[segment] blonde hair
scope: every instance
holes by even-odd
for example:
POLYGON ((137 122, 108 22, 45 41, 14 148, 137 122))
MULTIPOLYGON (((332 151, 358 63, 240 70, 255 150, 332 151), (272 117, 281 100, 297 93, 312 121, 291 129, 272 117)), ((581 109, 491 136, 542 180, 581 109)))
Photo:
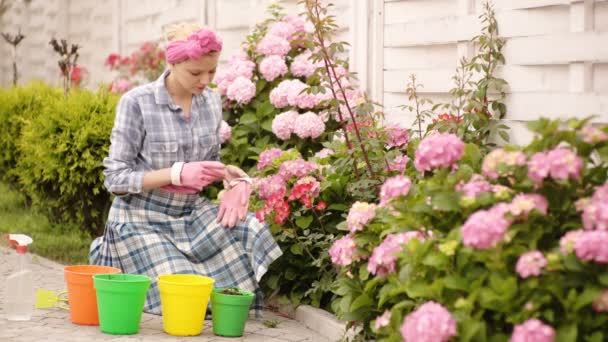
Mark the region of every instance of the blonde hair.
POLYGON ((165 30, 165 40, 168 42, 179 40, 185 40, 192 33, 201 29, 203 26, 194 22, 183 22, 168 26, 165 30))

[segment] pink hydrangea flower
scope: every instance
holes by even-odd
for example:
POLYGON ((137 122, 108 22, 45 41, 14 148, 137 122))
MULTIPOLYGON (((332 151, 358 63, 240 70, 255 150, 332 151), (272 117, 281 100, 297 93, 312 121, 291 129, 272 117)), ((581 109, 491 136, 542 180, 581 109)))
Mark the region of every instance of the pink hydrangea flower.
POLYGON ((403 128, 396 124, 391 124, 386 127, 386 131, 388 136, 387 143, 387 147, 401 147, 405 145, 409 142, 409 132, 407 129, 403 128))
POLYGON ((291 81, 288 92, 287 96, 287 100, 290 106, 294 106, 303 109, 308 109, 313 108, 321 102, 320 97, 316 94, 306 91, 309 87, 304 83, 296 79, 291 81))
POLYGON ((537 342, 553 342, 555 339, 555 331, 551 326, 543 324, 540 320, 534 318, 526 321, 522 324, 515 326, 513 333, 509 341, 512 342, 528 342, 532 341, 537 342))
POLYGON ((365 202, 361 202, 357 201, 352 206, 349 211, 347 218, 347 225, 352 233, 363 230, 363 226, 370 222, 375 216, 376 206, 375 204, 370 204, 365 202))
POLYGON ((441 167, 450 167, 460 159, 464 151, 464 143, 455 134, 439 133, 427 137, 422 140, 415 153, 414 165, 419 172, 429 171, 441 167))
POLYGON ((488 210, 480 210, 472 214, 461 228, 461 233, 464 245, 477 249, 487 249, 492 247, 504 239, 505 232, 512 222, 504 217, 505 212, 509 209, 507 204, 502 203, 494 206, 488 210))
POLYGON ((510 167, 522 166, 526 164, 526 156, 523 152, 517 151, 507 151, 503 149, 499 148, 492 151, 485 157, 482 166, 482 171, 483 175, 490 179, 496 179, 500 176, 504 176, 507 174, 503 174, 498 170, 499 165, 504 165, 510 167))
POLYGON ((608 312, 608 289, 604 289, 598 297, 593 301, 592 305, 593 309, 597 312, 608 312))
POLYGON ((346 266, 350 265, 353 261, 353 256, 357 248, 355 241, 350 235, 347 235, 335 241, 329 250, 329 254, 331 258, 333 264, 340 266, 346 266))
POLYGON ((280 21, 273 23, 269 26, 267 34, 275 36, 280 37, 288 41, 292 41, 292 37, 296 32, 296 28, 290 23, 286 21, 280 21))
POLYGON ((241 76, 236 78, 228 88, 226 95, 229 99, 235 101, 240 104, 248 104, 255 95, 256 93, 256 87, 254 83, 249 79, 245 78, 241 76))
POLYGON ((296 159, 294 160, 290 160, 283 162, 280 166, 278 174, 284 179, 288 179, 295 176, 299 178, 307 175, 312 172, 317 171, 319 168, 318 164, 300 159, 296 159))
POLYGON ((289 139, 294 129, 294 125, 296 120, 299 116, 298 112, 294 111, 288 111, 277 115, 272 122, 272 130, 275 135, 281 140, 285 140, 289 139))
POLYGON ((274 160, 280 157, 282 153, 282 150, 278 148, 273 148, 265 150, 261 153, 260 154, 258 160, 257 169, 261 171, 262 170, 266 167, 270 165, 272 165, 273 160, 274 160))
POLYGON ((219 137, 220 135, 220 140, 222 144, 229 140, 231 137, 232 132, 232 128, 228 125, 228 123, 223 120, 222 121, 220 126, 219 137))
POLYGON ((402 172, 406 169, 407 163, 408 163, 410 159, 405 155, 400 155, 396 157, 391 161, 389 161, 387 171, 391 171, 402 172))
POLYGON ((608 141, 608 133, 606 133, 600 129, 591 125, 587 125, 581 129, 578 133, 581 138, 585 142, 589 144, 596 144, 604 141, 608 141))
POLYGON ((568 231, 560 240, 560 250, 562 254, 566 255, 573 252, 576 244, 576 242, 580 236, 583 232, 583 230, 575 230, 571 231, 568 231))
POLYGON ((241 76, 250 79, 252 78, 256 65, 253 61, 246 59, 237 59, 229 65, 232 71, 237 77, 241 76))
POLYGON ((522 216, 526 218, 532 210, 536 209, 541 215, 546 215, 548 210, 548 203, 545 197, 541 195, 537 194, 519 194, 511 202, 509 211, 512 215, 517 216, 522 216))
POLYGON ((312 54, 309 50, 295 57, 290 67, 291 72, 294 76, 299 77, 308 77, 312 75, 319 66, 319 64, 313 62, 310 58, 312 54))
POLYGON ((583 210, 582 216, 583 226, 586 229, 608 230, 608 182, 602 186, 597 188, 591 198, 587 202, 583 210))
POLYGON ((577 238, 575 242, 575 252, 578 258, 584 261, 592 261, 603 264, 608 263, 608 231, 604 230, 595 230, 591 231, 583 231, 577 238))
POLYGON ((297 33, 301 33, 305 32, 305 22, 303 18, 297 15, 287 15, 281 19, 283 20, 281 21, 291 24, 296 32, 297 33))
POLYGON ((441 305, 433 301, 429 301, 422 305, 410 314, 406 316, 405 320, 401 327, 400 331, 404 342, 447 342, 457 334, 457 323, 449 311, 441 305))
POLYGON ((389 325, 390 324, 391 316, 391 312, 387 309, 382 315, 378 316, 375 320, 374 329, 378 330, 389 325))
POLYGON ((406 196, 409 192, 412 183, 410 178, 400 175, 398 175, 387 179, 384 183, 381 188, 380 195, 380 205, 382 206, 387 205, 390 200, 399 196, 406 196))
POLYGON ((570 178, 575 179, 579 179, 583 163, 581 158, 572 150, 565 148, 556 148, 548 153, 548 158, 551 164, 550 173, 551 177, 557 180, 566 180, 570 178))
POLYGON ((547 152, 541 152, 534 154, 528 164, 528 177, 537 183, 541 183, 546 177, 550 176, 554 179, 558 180, 579 179, 583 164, 582 159, 574 152, 567 148, 557 148, 547 152))
POLYGON ((288 101, 291 88, 291 84, 295 81, 291 80, 283 80, 278 86, 271 91, 269 97, 272 104, 277 108, 283 108, 289 105, 289 101, 288 101))
POLYGON ((281 56, 276 55, 272 55, 264 58, 260 64, 259 69, 264 79, 270 82, 277 78, 277 77, 285 75, 288 71, 287 64, 286 66, 285 59, 281 56))
POLYGON ((124 93, 131 89, 134 85, 129 80, 125 79, 120 79, 112 83, 110 91, 113 93, 115 93, 119 94, 124 93))
POLYGON ((531 276, 539 276, 543 268, 547 265, 547 261, 543 254, 539 251, 535 250, 522 254, 519 258, 516 265, 516 270, 523 279, 527 278, 531 276))
POLYGON ((256 48, 256 52, 267 56, 274 55, 284 56, 290 51, 291 47, 289 41, 284 38, 278 36, 267 34, 258 44, 256 48))
POLYGON ((314 139, 319 137, 325 130, 325 125, 322 119, 316 114, 312 112, 306 112, 305 114, 299 115, 295 121, 293 130, 296 135, 301 139, 310 138, 314 139))
POLYGON ((325 158, 334 154, 334 150, 328 148, 324 148, 318 152, 314 155, 315 158, 319 158, 320 159, 325 158))
POLYGON ((245 61, 249 60, 249 57, 245 50, 242 49, 245 47, 241 47, 241 48, 237 50, 230 56, 228 60, 230 64, 232 64, 239 61, 245 61))
POLYGON ((277 195, 280 197, 284 196, 286 192, 286 183, 283 177, 276 175, 271 176, 262 178, 259 181, 259 197, 263 200, 267 200, 272 197, 270 196, 277 195))
POLYGON ((476 198, 479 194, 492 191, 492 187, 482 176, 478 174, 474 174, 470 180, 465 183, 462 181, 456 186, 456 190, 462 193, 464 197, 476 198))
POLYGON ((409 231, 404 233, 390 234, 372 251, 372 254, 368 262, 368 271, 378 277, 384 277, 387 275, 396 271, 396 254, 402 249, 403 245, 407 244, 411 239, 416 238, 422 241, 424 240, 424 235, 418 231, 409 231))

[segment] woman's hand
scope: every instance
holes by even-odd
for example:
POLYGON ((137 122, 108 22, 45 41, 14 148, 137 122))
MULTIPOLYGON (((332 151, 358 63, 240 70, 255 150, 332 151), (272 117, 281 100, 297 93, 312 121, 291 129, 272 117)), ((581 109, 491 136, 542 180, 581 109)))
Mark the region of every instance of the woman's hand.
POLYGON ((215 161, 200 161, 196 162, 190 162, 184 164, 180 173, 180 184, 172 184, 175 185, 180 185, 189 188, 195 189, 200 192, 206 186, 214 182, 224 178, 225 170, 225 166, 223 163, 215 161))
POLYGON ((252 189, 250 182, 242 181, 234 186, 223 195, 220 201, 218 216, 216 222, 220 223, 223 227, 232 228, 239 222, 245 219, 248 211, 249 201, 252 189))

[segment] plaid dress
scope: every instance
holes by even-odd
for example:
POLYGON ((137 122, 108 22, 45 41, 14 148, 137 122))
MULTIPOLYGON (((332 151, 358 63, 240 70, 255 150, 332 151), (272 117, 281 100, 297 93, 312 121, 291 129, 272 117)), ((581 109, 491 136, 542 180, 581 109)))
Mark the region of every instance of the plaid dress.
POLYGON ((165 87, 164 80, 169 72, 165 72, 157 81, 136 88, 123 95, 117 107, 115 123, 112 131, 110 153, 104 160, 105 186, 116 195, 110 210, 104 234, 93 241, 90 251, 90 263, 118 267, 125 273, 149 275, 153 280, 147 295, 144 311, 157 314, 162 312, 156 277, 163 274, 198 274, 214 278, 216 287, 236 286, 256 293, 253 308, 258 316, 263 307, 263 298, 258 283, 270 264, 282 254, 267 227, 250 214, 232 229, 222 227, 216 221, 219 206, 198 195, 178 194, 160 189, 142 190, 144 172, 170 167, 176 161, 219 160, 219 133, 221 121, 221 101, 218 94, 207 88, 200 96, 193 97, 190 119, 185 119, 180 108, 173 103, 165 87))

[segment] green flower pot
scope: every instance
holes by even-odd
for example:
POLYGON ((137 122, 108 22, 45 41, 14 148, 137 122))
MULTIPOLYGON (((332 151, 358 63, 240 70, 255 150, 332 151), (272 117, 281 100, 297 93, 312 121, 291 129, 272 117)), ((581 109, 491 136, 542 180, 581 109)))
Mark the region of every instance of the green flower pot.
POLYGON ((221 293, 225 290, 234 290, 230 289, 217 288, 212 291, 211 297, 212 301, 212 312, 213 330, 214 334, 219 336, 236 337, 242 336, 248 316, 250 307, 255 295, 251 292, 238 289, 233 289, 239 294, 231 294, 221 293))
POLYGON ((101 274, 93 276, 94 284, 97 293, 97 297, 100 325, 100 329, 103 333, 122 335, 136 334, 138 331, 147 292, 151 283, 151 279, 148 276, 127 274, 101 274))

